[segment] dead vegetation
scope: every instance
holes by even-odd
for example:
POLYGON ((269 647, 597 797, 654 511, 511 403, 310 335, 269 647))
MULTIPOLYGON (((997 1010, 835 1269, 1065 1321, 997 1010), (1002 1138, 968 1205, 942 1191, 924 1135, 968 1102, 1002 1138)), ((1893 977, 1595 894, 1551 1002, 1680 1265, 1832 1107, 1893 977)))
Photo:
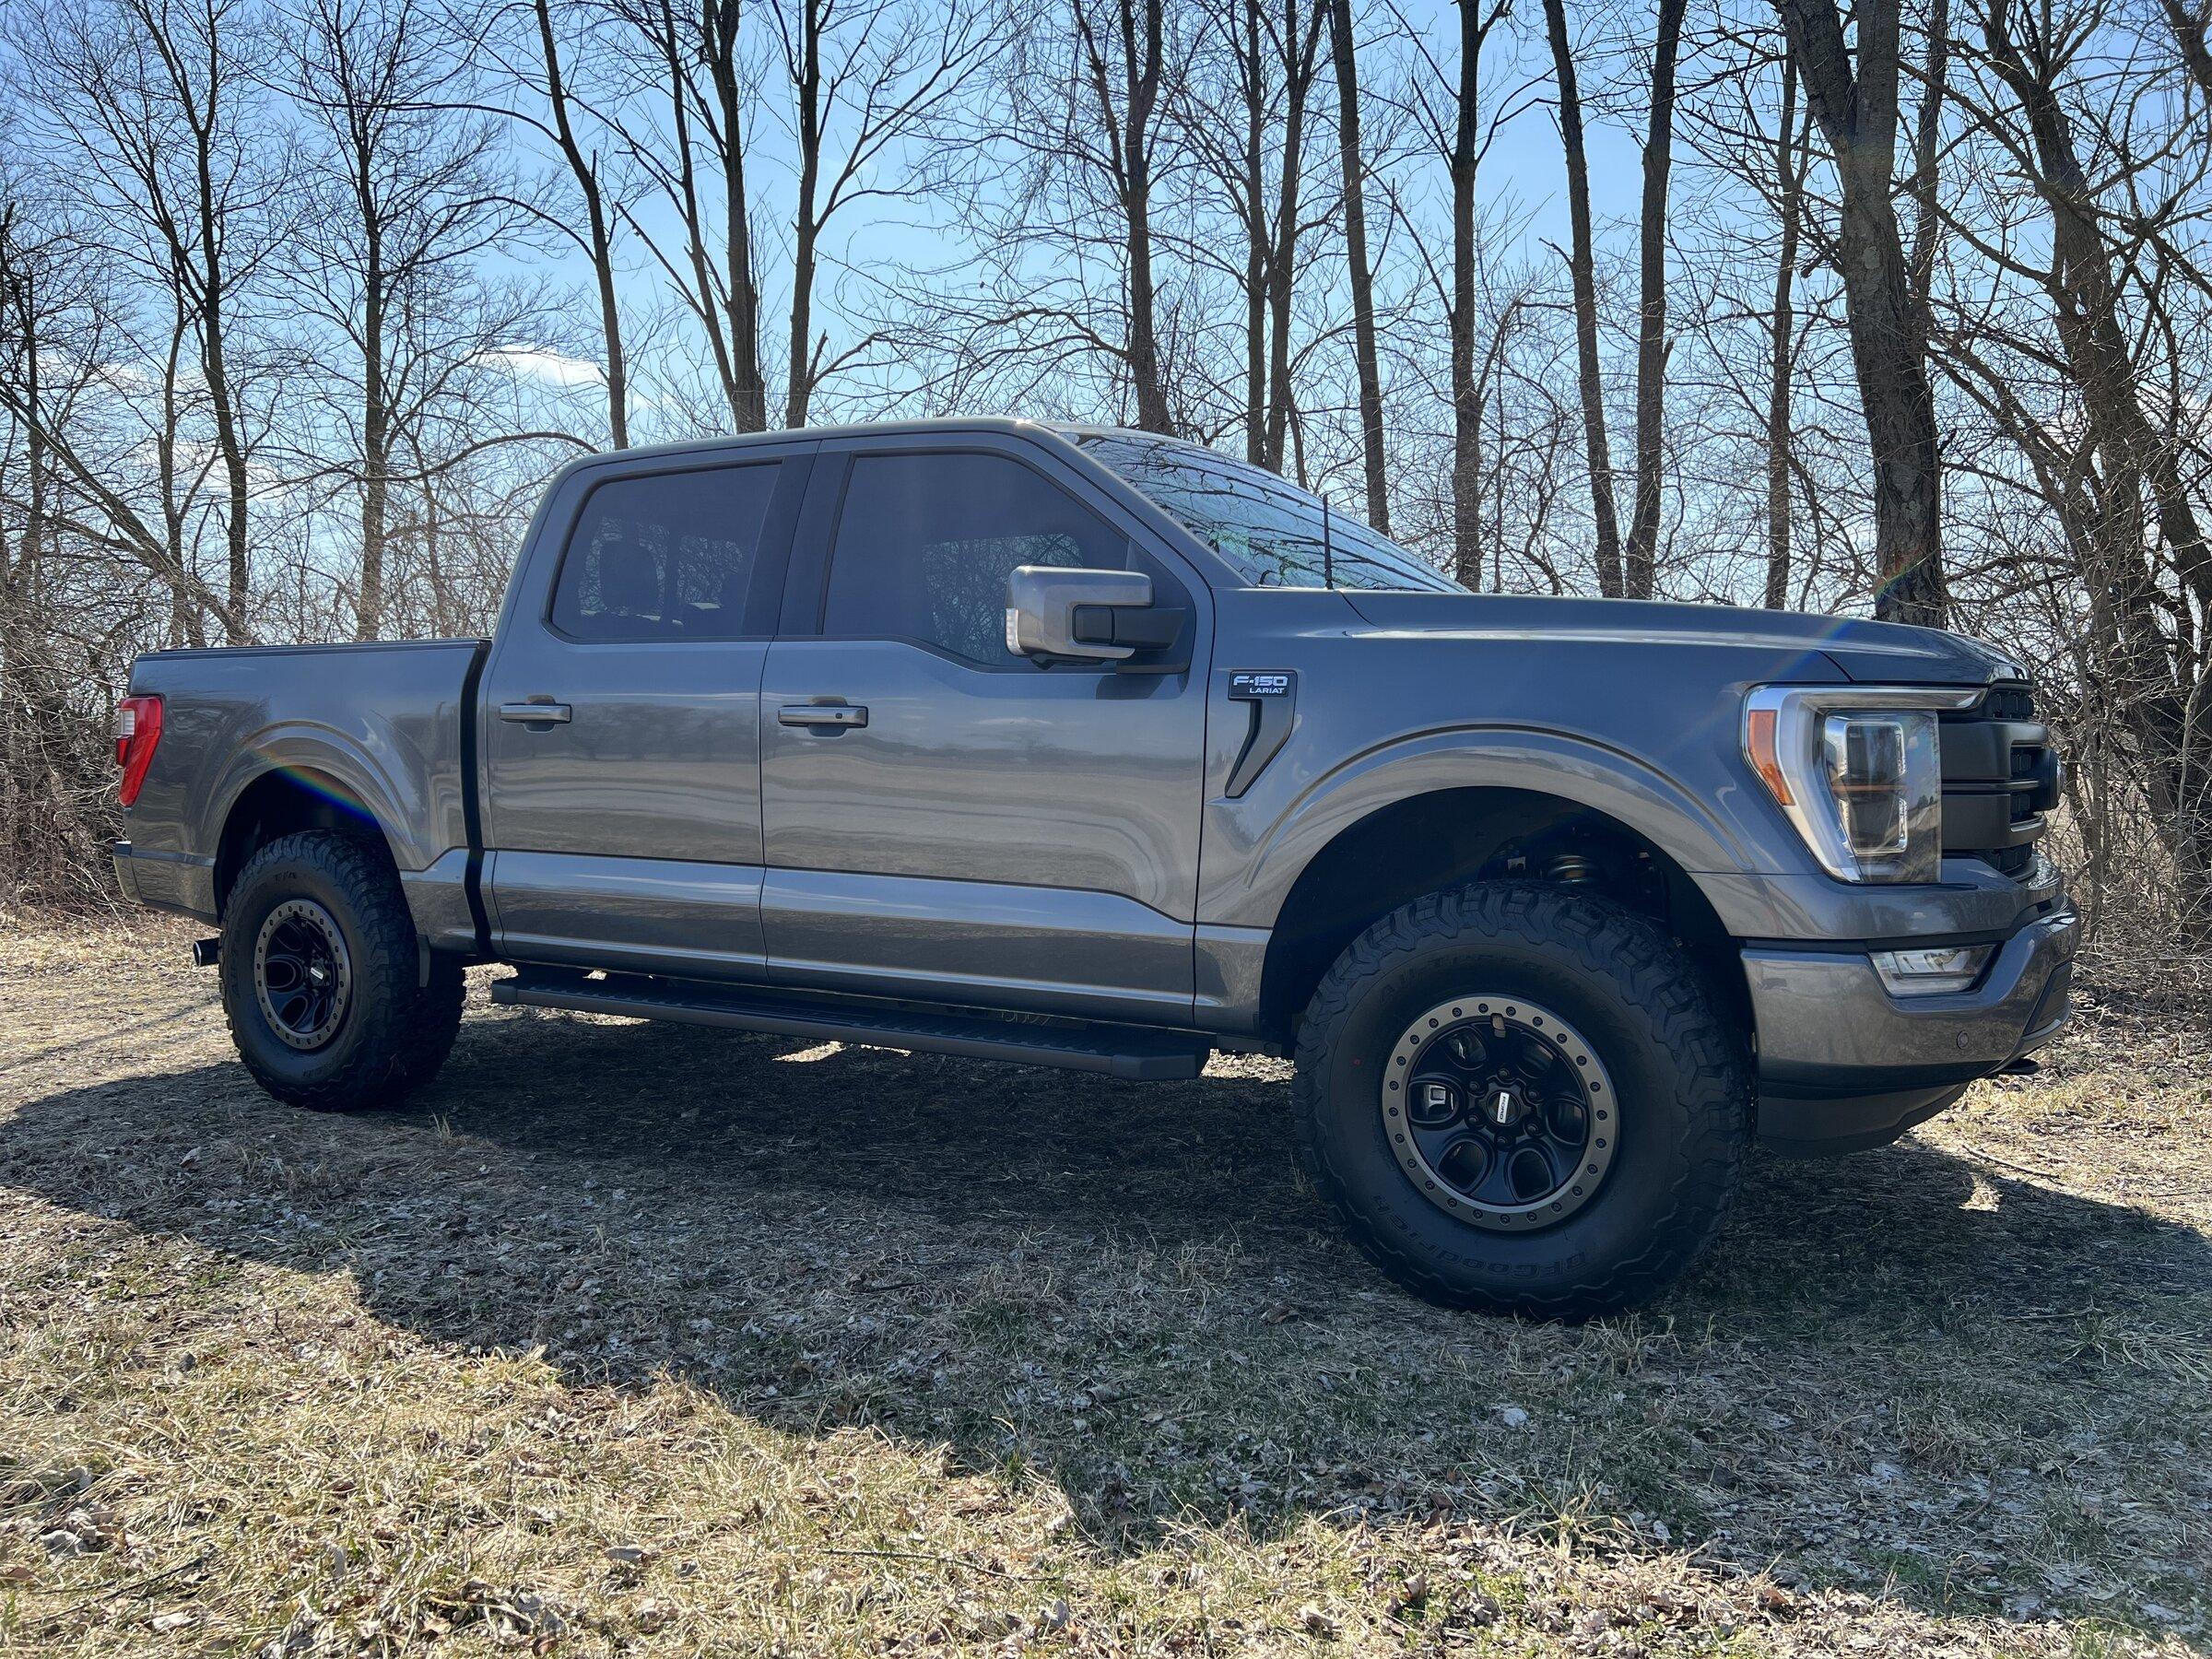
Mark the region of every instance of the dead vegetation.
POLYGON ((0 935, 0 1648, 44 1653, 790 1652, 2182 1653, 2212 1621, 2212 1093, 2203 1022, 2093 1007, 2041 1078, 1981 1086, 1960 1109, 1898 1147, 1838 1164, 1759 1162, 1720 1248, 1681 1289, 1642 1316, 1563 1329, 1439 1313, 1390 1290, 1350 1253, 1290 1171, 1274 1063, 1223 1064, 1195 1085, 1136 1087, 1006 1067, 477 1007, 440 1084, 399 1115, 331 1121, 285 1111, 250 1087, 175 929, 0 935))

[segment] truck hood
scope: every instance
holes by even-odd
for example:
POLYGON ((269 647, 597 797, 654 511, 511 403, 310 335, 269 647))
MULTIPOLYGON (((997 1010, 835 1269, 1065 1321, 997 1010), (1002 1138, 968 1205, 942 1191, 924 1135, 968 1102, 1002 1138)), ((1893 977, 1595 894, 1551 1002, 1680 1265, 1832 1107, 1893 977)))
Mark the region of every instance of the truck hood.
POLYGON ((1730 606, 1622 600, 1337 590, 1358 614, 1381 633, 1442 639, 1606 643, 1678 643, 1762 648, 1784 655, 1797 653, 1808 677, 1825 678, 1838 675, 1853 683, 1972 684, 2029 677, 2024 665, 1991 646, 1947 631, 1856 618, 1730 606))

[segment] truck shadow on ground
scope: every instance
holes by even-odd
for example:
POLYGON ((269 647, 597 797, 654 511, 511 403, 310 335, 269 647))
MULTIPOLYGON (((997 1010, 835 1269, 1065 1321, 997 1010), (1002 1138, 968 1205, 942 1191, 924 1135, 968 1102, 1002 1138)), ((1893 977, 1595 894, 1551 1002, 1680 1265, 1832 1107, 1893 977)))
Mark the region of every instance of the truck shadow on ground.
POLYGON ((1712 1256, 1655 1310, 1580 1327, 1537 1326, 1430 1309, 1390 1288, 1347 1246, 1292 1167, 1281 1067, 1146 1088, 1035 1070, 538 1014, 474 1017, 438 1083, 397 1114, 322 1119, 267 1101, 232 1062, 104 1083, 29 1100, 0 1125, 0 1182, 139 1231, 293 1270, 350 1274, 373 1317, 444 1345, 545 1353, 574 1386, 642 1387, 673 1373, 794 1433, 865 1424, 988 1473, 1019 1464, 1050 1473, 1101 1548, 1144 1548, 1179 1521, 1281 1525, 1303 1516, 1541 1521, 1575 1508, 1584 1524, 1668 1523, 1674 1542, 1924 1603, 2040 1616, 2055 1594, 2040 1568, 2063 1535, 2075 1559, 2146 1557, 2144 1513, 2185 1535, 2206 1484, 2144 1441, 2174 1384, 2127 1335, 2212 1288, 2206 1238, 2129 1206, 2069 1195, 1913 1141, 1841 1163, 1754 1161, 1739 1207, 1712 1256), (2055 1500, 2040 1470, 2054 1458, 2077 1473, 2055 1500), (2082 1468, 2100 1469, 2126 1503, 2088 1493, 2082 1468))

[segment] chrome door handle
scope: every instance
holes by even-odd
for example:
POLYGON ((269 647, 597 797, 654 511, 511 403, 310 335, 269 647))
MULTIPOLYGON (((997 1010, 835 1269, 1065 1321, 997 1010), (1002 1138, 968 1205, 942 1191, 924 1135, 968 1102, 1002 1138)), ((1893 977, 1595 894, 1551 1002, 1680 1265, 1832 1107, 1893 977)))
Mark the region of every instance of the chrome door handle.
POLYGON ((572 718, 571 705, 559 702, 525 700, 500 704, 498 714, 502 721, 524 724, 569 724, 572 718))
POLYGON ((839 704, 807 704, 795 703, 782 705, 778 712, 778 722, 785 726, 841 729, 865 728, 868 723, 868 710, 864 706, 839 704))

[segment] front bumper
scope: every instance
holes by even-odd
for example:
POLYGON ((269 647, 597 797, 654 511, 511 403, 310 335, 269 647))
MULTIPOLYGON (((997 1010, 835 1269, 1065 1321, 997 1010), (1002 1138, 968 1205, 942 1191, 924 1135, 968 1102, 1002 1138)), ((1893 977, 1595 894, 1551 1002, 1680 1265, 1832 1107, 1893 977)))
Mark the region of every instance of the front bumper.
POLYGON ((2068 1019, 2072 964, 2081 932, 2077 913, 2062 900, 2005 940, 1975 990, 1914 998, 1895 998, 1883 985, 1865 949, 1817 951, 1778 947, 1748 947, 1742 953, 1758 1037, 1760 1137, 1787 1151, 1847 1151, 1884 1143, 1955 1100, 1971 1081, 1999 1070, 2053 1037, 2068 1019))

